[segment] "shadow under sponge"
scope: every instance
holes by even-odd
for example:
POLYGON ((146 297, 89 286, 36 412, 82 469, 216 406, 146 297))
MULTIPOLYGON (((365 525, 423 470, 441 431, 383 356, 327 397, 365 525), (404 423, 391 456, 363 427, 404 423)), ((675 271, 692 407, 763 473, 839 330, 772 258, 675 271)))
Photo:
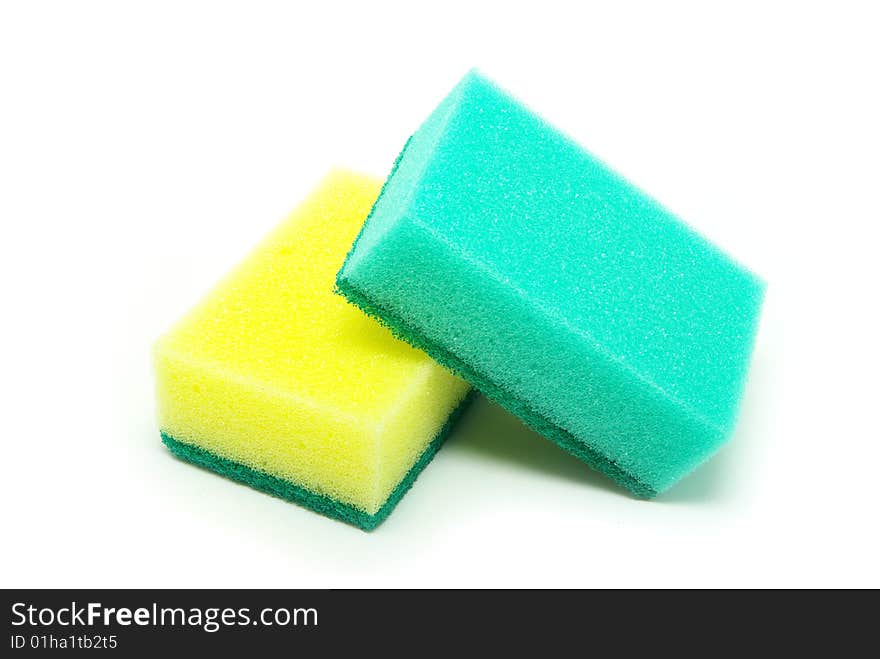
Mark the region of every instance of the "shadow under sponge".
POLYGON ((746 378, 763 299, 764 283, 619 175, 476 72, 471 72, 458 84, 406 144, 336 280, 336 290, 361 309, 383 321, 398 336, 431 355, 541 433, 643 498, 665 490, 713 454, 732 432, 746 378))

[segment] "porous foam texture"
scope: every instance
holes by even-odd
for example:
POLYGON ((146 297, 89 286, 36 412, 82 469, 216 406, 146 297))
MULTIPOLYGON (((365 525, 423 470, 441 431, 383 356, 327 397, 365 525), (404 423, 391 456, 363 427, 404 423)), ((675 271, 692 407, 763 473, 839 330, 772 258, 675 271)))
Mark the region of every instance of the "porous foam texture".
POLYGON ((664 208, 475 71, 463 79, 407 143, 337 278, 337 292, 390 327, 398 336, 425 351, 555 442, 643 497, 651 497, 671 486, 715 452, 733 430, 747 373, 765 284, 664 208))
POLYGON ((336 170, 189 314, 156 343, 154 352, 159 423, 164 443, 179 457, 365 529, 373 528, 387 516, 437 450, 468 395, 468 385, 333 294, 334 277, 379 192, 379 180, 336 170))

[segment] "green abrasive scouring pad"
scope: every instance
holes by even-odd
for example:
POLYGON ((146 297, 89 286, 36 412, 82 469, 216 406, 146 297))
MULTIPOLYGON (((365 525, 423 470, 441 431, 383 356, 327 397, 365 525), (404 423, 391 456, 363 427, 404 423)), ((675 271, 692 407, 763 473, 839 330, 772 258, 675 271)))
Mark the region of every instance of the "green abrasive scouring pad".
POLYGON ((661 493, 712 455, 732 432, 746 378, 764 292, 764 283, 653 200, 475 71, 462 80, 407 143, 336 279, 337 292, 390 327, 397 335, 435 358, 555 442, 644 498, 661 493))

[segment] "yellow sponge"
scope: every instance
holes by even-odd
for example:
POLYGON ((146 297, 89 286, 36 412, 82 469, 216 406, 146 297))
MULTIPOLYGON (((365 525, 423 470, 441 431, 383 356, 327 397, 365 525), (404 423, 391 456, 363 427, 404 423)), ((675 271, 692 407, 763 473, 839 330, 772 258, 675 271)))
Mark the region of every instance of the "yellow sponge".
POLYGON ((264 490, 365 528, 374 528, 389 513, 436 451, 468 394, 468 386, 425 355, 393 337, 390 332, 333 293, 335 276, 380 191, 381 182, 359 174, 332 171, 310 197, 154 347, 159 423, 164 443, 179 456, 264 490))

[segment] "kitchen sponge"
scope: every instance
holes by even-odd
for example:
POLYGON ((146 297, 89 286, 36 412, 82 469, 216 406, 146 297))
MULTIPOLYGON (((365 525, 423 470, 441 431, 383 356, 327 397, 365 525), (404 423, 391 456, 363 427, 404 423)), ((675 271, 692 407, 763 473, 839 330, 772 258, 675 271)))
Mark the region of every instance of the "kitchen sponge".
POLYGON ((476 72, 464 78, 407 143, 336 280, 338 292, 470 382, 546 436, 644 498, 665 490, 715 452, 732 431, 748 368, 764 289, 763 283, 657 203, 476 72))
POLYGON ((369 530, 387 516, 440 445, 468 392, 468 386, 422 353, 394 338, 389 331, 333 295, 334 277, 381 187, 378 180, 340 171, 329 174, 312 195, 155 346, 159 424, 165 444, 180 457, 369 530))

